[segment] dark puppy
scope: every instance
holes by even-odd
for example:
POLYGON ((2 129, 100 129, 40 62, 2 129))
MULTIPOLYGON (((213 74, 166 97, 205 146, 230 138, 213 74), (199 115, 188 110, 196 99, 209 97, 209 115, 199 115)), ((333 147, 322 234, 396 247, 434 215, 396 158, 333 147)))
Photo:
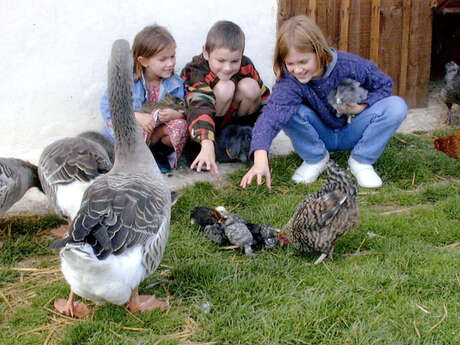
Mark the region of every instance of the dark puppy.
POLYGON ((252 136, 252 127, 248 126, 242 126, 235 124, 229 124, 219 132, 216 138, 216 158, 217 162, 225 163, 226 162, 239 162, 237 161, 245 162, 249 161, 249 153, 252 136))

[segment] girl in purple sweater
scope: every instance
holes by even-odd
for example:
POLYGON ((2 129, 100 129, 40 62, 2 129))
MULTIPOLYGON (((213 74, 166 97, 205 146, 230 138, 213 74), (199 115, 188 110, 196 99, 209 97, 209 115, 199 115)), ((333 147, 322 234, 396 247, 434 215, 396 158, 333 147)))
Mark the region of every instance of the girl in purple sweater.
POLYGON ((388 141, 398 128, 407 115, 407 105, 402 98, 392 95, 392 79, 382 72, 370 61, 349 53, 337 51, 329 47, 321 31, 315 23, 305 16, 296 16, 285 21, 279 30, 275 49, 274 70, 277 80, 267 104, 264 108, 254 127, 250 153, 254 158, 254 164, 242 179, 240 184, 244 189, 256 176, 257 184, 261 185, 264 177, 268 188, 271 189, 271 178, 268 161, 268 152, 273 139, 282 128, 289 137, 295 150, 304 161, 291 178, 297 183, 313 183, 325 168, 329 158, 329 151, 350 150, 349 167, 361 187, 376 188, 382 186, 382 181, 372 166, 382 153, 388 141), (328 102, 328 94, 335 89, 346 77, 358 81, 368 92, 367 98, 361 103, 348 103, 348 108, 344 113, 357 116, 349 124, 345 116, 338 116, 335 110, 328 102))

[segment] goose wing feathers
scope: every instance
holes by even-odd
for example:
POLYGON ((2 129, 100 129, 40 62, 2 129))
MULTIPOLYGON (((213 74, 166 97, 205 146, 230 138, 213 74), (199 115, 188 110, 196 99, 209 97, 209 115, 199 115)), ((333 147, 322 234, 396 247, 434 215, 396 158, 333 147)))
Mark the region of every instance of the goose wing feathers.
POLYGON ((14 178, 14 172, 7 163, 7 160, 1 160, 0 163, 0 203, 1 203, 0 207, 3 208, 4 205, 6 205, 8 198, 10 192, 14 187, 17 184, 14 178))
POLYGON ((41 155, 38 166, 38 172, 41 183, 45 193, 51 201, 55 210, 61 217, 66 213, 57 205, 56 194, 57 186, 63 184, 69 184, 76 181, 84 182, 88 182, 100 175, 110 171, 112 164, 104 148, 99 144, 88 139, 80 137, 69 137, 58 140, 47 146, 41 155))
POLYGON ((53 143, 46 148, 40 157, 39 168, 40 178, 50 185, 57 184, 64 184, 72 182, 76 180, 78 181, 87 182, 102 174, 106 173, 110 170, 112 165, 108 156, 103 147, 99 144, 85 138, 64 138, 53 143))
POLYGON ((148 241, 154 237, 163 237, 164 232, 169 231, 170 199, 169 191, 150 182, 139 176, 121 177, 112 173, 109 180, 105 175, 95 181, 85 194, 80 210, 71 224, 68 237, 56 242, 51 247, 56 248, 62 248, 66 243, 79 242, 84 242, 91 245, 97 258, 101 260, 112 254, 117 255, 138 244, 144 245, 148 241))

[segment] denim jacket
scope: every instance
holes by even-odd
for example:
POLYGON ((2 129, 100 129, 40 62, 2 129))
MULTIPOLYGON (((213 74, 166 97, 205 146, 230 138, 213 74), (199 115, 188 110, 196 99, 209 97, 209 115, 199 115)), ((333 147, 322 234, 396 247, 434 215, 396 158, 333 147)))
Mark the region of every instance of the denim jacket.
MULTIPOLYGON (((184 99, 185 93, 184 82, 178 75, 174 74, 172 76, 166 79, 162 79, 160 84, 159 101, 167 94, 169 93, 179 98, 184 99)), ((148 101, 147 89, 144 74, 141 79, 133 83, 133 111, 139 111, 142 107, 142 105, 148 101)), ((100 132, 114 143, 114 133, 113 129, 109 124, 111 121, 111 117, 108 98, 108 90, 106 90, 101 100, 100 106, 100 110, 106 126, 100 132)))

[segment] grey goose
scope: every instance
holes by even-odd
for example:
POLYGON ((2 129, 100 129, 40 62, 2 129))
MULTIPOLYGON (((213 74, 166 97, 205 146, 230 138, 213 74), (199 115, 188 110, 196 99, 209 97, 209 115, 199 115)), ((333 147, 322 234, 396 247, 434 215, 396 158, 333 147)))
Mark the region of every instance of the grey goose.
POLYGON ((85 192, 80 208, 72 222, 67 236, 51 245, 52 248, 60 248, 61 266, 63 274, 71 289, 68 300, 57 299, 54 304, 59 312, 79 317, 85 317, 90 311, 80 302, 73 302, 73 293, 99 304, 107 302, 119 305, 127 304, 128 310, 146 312, 158 307, 164 309, 168 307, 167 302, 159 301, 153 296, 138 296, 138 285, 156 270, 160 263, 168 240, 171 208, 171 197, 169 188, 142 136, 141 130, 137 125, 134 118, 132 102, 133 68, 129 45, 126 40, 118 40, 113 43, 108 72, 109 103, 115 135, 115 159, 113 167, 107 174, 97 177, 85 192))
POLYGON ((29 188, 34 187, 38 187, 41 191, 41 187, 37 172, 37 167, 33 164, 17 158, 0 158, 0 217, 2 217, 9 208, 19 200, 20 200, 29 188))
MULTIPOLYGON (((93 181, 97 177, 108 172, 112 168, 113 152, 113 144, 101 134, 96 132, 89 131, 80 134, 74 137, 66 137, 55 141, 45 147, 40 157, 38 165, 38 173, 44 192, 57 215, 65 219, 69 222, 74 218, 80 207, 84 192, 93 181)), ((50 231, 62 238, 68 230, 68 224, 56 229, 50 231)))

